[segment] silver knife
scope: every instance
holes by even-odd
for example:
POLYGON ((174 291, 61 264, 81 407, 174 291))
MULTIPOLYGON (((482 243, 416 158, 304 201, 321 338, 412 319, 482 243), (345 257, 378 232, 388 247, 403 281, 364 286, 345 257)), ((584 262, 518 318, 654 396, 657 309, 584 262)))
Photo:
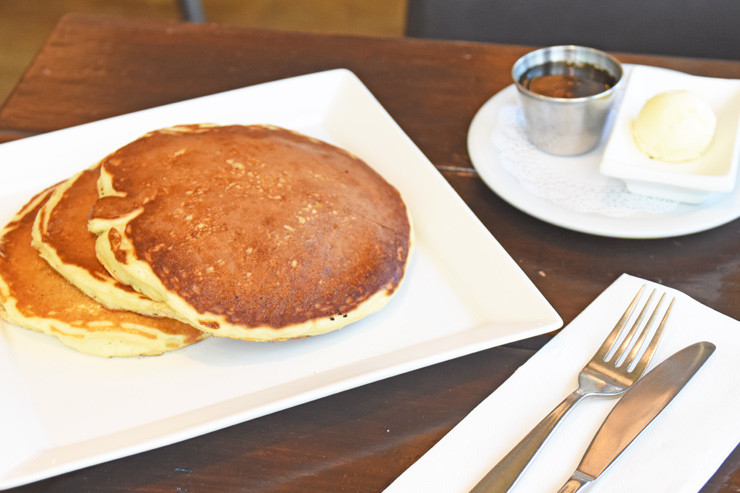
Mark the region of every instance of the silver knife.
POLYGON ((715 345, 706 341, 693 344, 679 351, 661 363, 634 384, 618 402, 607 417, 592 441, 575 472, 558 493, 574 493, 597 479, 671 401, 699 369, 715 350, 715 345))

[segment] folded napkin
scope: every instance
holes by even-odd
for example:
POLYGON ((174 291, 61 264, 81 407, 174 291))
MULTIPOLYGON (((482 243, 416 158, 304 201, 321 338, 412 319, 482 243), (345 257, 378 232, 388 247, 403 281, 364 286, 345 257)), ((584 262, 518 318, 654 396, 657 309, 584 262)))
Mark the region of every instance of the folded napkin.
MULTIPOLYGON (((648 291, 653 288, 677 297, 664 335, 648 371, 673 353, 695 342, 711 341, 717 349, 707 362, 668 406, 591 488, 589 492, 696 492, 701 488, 740 441, 740 323, 701 304, 680 292, 624 274, 585 310, 391 485, 385 492, 466 492, 566 396, 577 387, 577 374, 593 355, 641 285, 647 284, 648 291)), ((591 440, 618 399, 588 398, 576 406, 560 425, 511 491, 516 492, 538 492, 557 491, 575 469, 591 440)))

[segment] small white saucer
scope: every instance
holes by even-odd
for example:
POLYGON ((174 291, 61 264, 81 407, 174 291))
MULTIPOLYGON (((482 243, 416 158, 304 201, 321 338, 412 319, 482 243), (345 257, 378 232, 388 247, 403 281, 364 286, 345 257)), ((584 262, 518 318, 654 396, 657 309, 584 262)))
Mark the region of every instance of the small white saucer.
POLYGON ((606 175, 623 180, 631 192, 694 204, 702 203, 711 192, 728 193, 735 188, 740 147, 738 138, 740 111, 740 80, 701 77, 666 69, 636 65, 631 71, 620 107, 600 165, 601 172, 606 175), (687 162, 670 163, 650 158, 637 147, 632 134, 632 125, 644 104, 653 96, 671 90, 687 90, 697 95, 711 107, 717 118, 717 125, 714 137, 706 152, 698 158, 687 162))
MULTIPOLYGON (((661 214, 637 213, 628 217, 610 217, 596 214, 577 212, 560 206, 525 189, 503 166, 492 136, 499 123, 499 114, 504 106, 518 104, 515 85, 511 85, 496 94, 481 107, 471 122, 468 134, 468 150, 473 165, 486 185, 505 201, 522 211, 543 221, 571 230, 607 237, 643 239, 675 237, 704 231, 720 226, 740 217, 740 193, 713 194, 701 205, 679 204, 669 212, 661 214)), ((605 146, 603 142, 600 146, 589 153, 571 158, 564 158, 543 154, 543 159, 557 161, 554 165, 567 163, 568 173, 581 173, 586 180, 597 181, 607 179, 599 171, 599 166, 605 146)))

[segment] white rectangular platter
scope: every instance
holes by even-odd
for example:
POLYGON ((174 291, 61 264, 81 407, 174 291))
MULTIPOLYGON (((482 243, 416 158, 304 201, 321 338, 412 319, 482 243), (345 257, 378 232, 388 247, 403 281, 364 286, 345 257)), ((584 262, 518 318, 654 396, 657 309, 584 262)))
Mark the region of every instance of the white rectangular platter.
POLYGON ((259 85, 138 112, 0 145, 0 224, 4 224, 38 191, 66 178, 150 130, 178 124, 208 122, 223 124, 267 123, 295 130, 345 148, 363 159, 401 191, 415 224, 416 246, 404 284, 394 299, 380 312, 336 332, 311 338, 275 343, 256 343, 214 338, 160 357, 106 359, 76 352, 47 336, 0 322, 0 490, 180 441, 358 386, 463 355, 555 330, 563 321, 525 275, 354 74, 338 69, 259 85))

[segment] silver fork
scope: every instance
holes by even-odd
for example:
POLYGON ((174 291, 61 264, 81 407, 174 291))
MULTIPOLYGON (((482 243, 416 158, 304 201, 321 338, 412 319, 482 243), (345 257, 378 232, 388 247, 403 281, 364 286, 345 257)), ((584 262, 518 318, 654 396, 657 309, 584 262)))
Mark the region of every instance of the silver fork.
POLYGON ((640 332, 639 327, 655 294, 654 289, 626 336, 620 339, 620 334, 632 315, 646 286, 642 286, 614 328, 589 362, 578 375, 579 387, 567 397, 524 438, 472 489, 471 493, 493 492, 502 493, 509 490, 565 415, 582 399, 592 396, 616 396, 626 391, 642 374, 648 365, 657 347, 675 299, 671 301, 660 324, 651 339, 647 340, 649 331, 657 317, 665 295, 663 294, 644 327, 640 332), (637 360, 642 347, 648 345, 637 360), (620 340, 619 346, 614 348, 620 340))

